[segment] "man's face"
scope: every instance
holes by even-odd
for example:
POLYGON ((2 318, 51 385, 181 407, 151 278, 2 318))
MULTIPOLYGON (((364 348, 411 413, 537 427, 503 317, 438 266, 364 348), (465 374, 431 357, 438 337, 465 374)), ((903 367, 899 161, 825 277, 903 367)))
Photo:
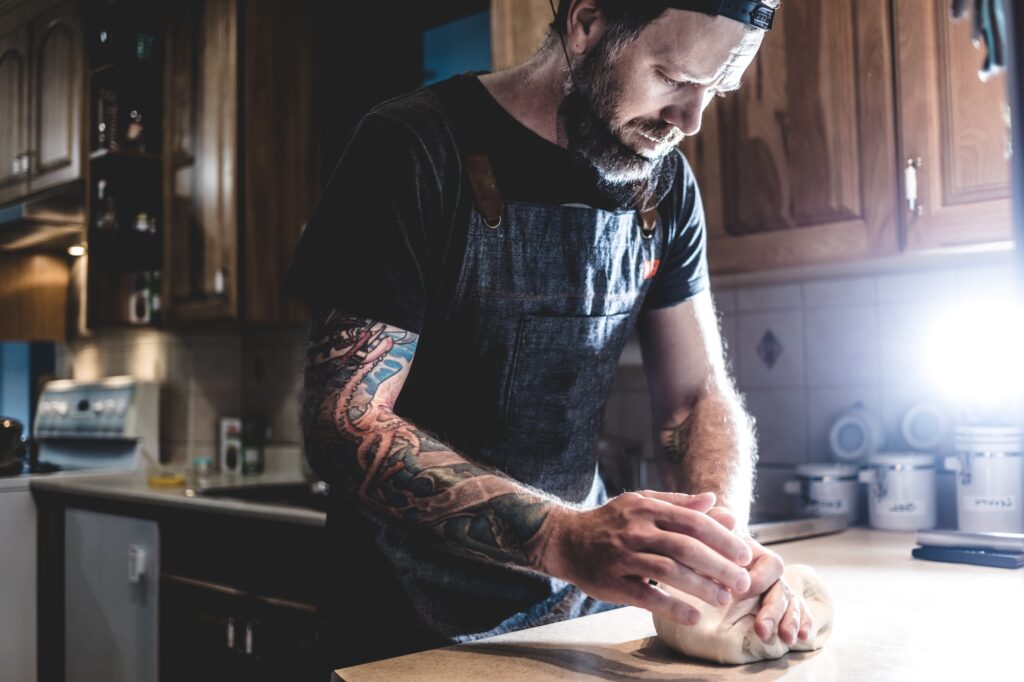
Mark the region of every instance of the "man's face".
POLYGON ((665 156, 686 136, 700 130, 702 113, 713 97, 738 88, 741 76, 754 57, 762 39, 763 31, 749 31, 742 23, 723 17, 713 17, 688 11, 668 10, 662 17, 646 26, 637 39, 617 49, 609 43, 600 18, 594 25, 591 47, 574 62, 575 82, 567 81, 567 97, 563 109, 569 148, 580 153, 597 168, 607 183, 624 184, 648 179, 665 156))

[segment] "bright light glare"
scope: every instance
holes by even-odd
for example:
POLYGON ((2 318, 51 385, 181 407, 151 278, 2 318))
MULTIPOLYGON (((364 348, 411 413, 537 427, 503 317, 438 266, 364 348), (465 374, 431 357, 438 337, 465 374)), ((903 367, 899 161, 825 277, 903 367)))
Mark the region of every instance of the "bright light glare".
POLYGON ((86 251, 85 247, 81 245, 73 245, 68 247, 67 251, 70 256, 75 257, 79 257, 85 255, 86 251))
POLYGON ((1010 298, 969 301, 947 308, 926 337, 925 350, 927 366, 936 388, 954 402, 971 406, 1001 407, 1020 398, 1024 391, 1024 303, 1010 298))

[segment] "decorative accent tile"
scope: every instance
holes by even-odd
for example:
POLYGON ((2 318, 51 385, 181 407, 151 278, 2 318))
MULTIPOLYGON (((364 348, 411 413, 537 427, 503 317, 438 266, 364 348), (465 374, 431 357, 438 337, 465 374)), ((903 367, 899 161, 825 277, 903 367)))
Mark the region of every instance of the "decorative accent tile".
POLYGON ((803 318, 800 310, 759 313, 742 313, 737 318, 737 329, 734 356, 737 360, 738 384, 744 389, 764 387, 791 387, 802 386, 804 382, 803 318), (769 331, 773 341, 768 339, 769 331))
POLYGON ((758 356, 769 369, 773 368, 781 355, 784 349, 782 345, 770 329, 765 332, 756 348, 758 356))

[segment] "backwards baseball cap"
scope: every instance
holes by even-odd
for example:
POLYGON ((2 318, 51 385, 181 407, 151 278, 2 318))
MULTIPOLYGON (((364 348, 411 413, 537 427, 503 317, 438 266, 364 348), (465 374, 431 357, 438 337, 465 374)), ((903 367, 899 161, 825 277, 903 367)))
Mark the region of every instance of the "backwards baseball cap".
POLYGON ((666 3, 671 8, 727 17, 756 28, 762 29, 766 31, 771 29, 776 9, 762 2, 755 0, 670 0, 666 3))

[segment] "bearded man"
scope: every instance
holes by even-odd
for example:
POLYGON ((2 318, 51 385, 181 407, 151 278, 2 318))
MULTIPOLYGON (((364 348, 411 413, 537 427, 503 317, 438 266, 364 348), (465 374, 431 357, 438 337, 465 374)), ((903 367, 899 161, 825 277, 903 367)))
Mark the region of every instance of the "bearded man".
POLYGON ((528 62, 503 72, 463 75, 381 104, 364 116, 302 236, 289 278, 289 289, 312 307, 302 416, 310 466, 332 486, 328 665, 337 667, 480 638, 630 604, 685 624, 700 619, 692 599, 717 605, 762 594, 756 633, 790 643, 810 630, 809 614, 781 579, 783 561, 747 536, 755 451, 752 426, 727 371, 707 278, 705 218, 694 177, 677 144, 698 131, 710 99, 736 89, 771 23, 774 7, 749 0, 561 0, 546 43, 528 62), (666 491, 631 491, 609 500, 597 471, 594 445, 618 357, 634 328, 641 343, 666 491), (661 585, 672 585, 691 600, 669 594, 661 585))

